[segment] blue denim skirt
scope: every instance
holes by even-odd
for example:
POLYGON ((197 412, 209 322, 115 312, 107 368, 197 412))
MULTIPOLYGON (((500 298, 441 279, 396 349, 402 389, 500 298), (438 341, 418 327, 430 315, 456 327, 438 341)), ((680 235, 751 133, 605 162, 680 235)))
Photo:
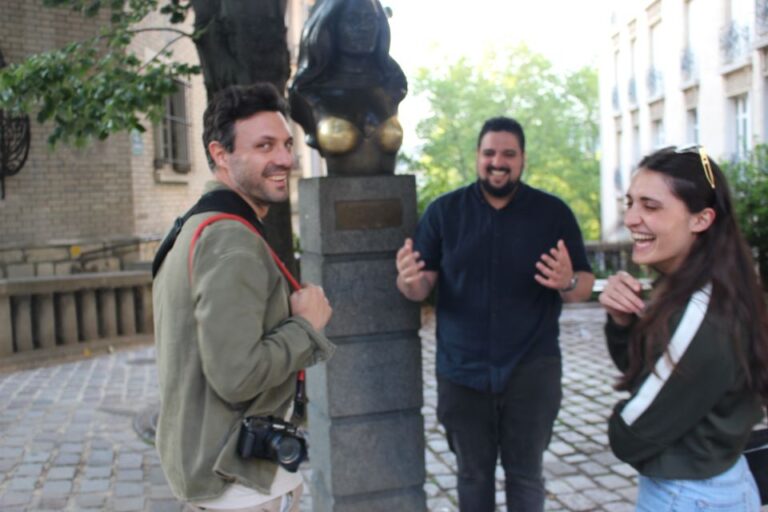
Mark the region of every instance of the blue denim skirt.
POLYGON ((732 468, 712 478, 700 480, 669 480, 640 476, 636 511, 641 512, 760 512, 760 498, 756 484, 743 455, 732 468))

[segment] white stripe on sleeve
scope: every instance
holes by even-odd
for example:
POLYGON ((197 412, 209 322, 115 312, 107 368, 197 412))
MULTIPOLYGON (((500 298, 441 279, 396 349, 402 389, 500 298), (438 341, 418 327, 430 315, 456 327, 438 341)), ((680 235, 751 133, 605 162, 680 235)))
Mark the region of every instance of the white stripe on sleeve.
POLYGON ((705 316, 709 303, 712 285, 708 284, 691 296, 684 313, 673 335, 668 348, 668 354, 661 354, 655 365, 655 371, 650 373, 635 396, 629 401, 621 412, 621 416, 627 425, 631 426, 651 405, 669 378, 674 368, 683 356, 698 330, 705 316))

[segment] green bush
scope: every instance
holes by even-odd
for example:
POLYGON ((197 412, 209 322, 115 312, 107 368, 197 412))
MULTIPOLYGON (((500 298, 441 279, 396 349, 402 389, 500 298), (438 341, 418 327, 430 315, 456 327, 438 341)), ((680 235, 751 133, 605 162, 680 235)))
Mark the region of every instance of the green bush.
POLYGON ((764 289, 768 291, 768 144, 758 144, 746 158, 742 160, 722 163, 721 167, 730 182, 736 214, 742 231, 755 253, 764 289))

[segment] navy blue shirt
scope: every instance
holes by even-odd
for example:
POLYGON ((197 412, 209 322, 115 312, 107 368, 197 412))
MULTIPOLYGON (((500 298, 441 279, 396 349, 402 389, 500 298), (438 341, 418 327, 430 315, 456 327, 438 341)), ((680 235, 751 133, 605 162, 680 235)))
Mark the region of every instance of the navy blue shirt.
POLYGON ((437 372, 442 378, 482 391, 501 392, 516 365, 539 357, 560 356, 558 322, 563 303, 559 292, 540 285, 534 278, 541 255, 556 246, 558 240, 563 239, 570 254, 574 271, 591 271, 578 225, 570 208, 559 198, 523 184, 506 207, 497 211, 486 202, 478 182, 440 197, 429 206, 420 220, 414 238, 414 246, 425 262, 425 269, 438 272, 437 291, 437 372))

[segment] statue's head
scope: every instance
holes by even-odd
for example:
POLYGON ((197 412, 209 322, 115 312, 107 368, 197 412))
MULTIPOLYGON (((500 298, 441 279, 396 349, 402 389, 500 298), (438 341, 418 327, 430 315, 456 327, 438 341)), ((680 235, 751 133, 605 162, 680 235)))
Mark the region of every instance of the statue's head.
POLYGON ((378 3, 374 0, 360 0, 358 1, 348 1, 341 7, 339 16, 336 21, 335 38, 334 42, 338 52, 354 56, 363 57, 373 54, 377 49, 380 27, 379 15, 376 8, 378 3))
POLYGON ((316 5, 305 25, 300 46, 299 64, 295 82, 298 87, 324 79, 335 56, 339 53, 355 56, 372 56, 375 64, 385 77, 402 70, 389 55, 390 41, 390 29, 386 14, 378 0, 321 0, 316 5))

